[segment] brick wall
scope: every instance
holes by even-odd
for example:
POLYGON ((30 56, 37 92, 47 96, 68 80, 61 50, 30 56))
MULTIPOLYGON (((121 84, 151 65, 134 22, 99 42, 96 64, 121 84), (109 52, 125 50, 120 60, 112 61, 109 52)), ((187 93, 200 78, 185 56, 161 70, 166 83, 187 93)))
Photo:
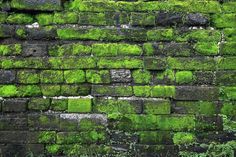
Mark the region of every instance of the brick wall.
POLYGON ((234 157, 236 153, 236 17, 236 0, 122 0, 0 0, 0 107, 0 157, 46 156, 65 157, 71 156, 108 157, 174 157, 178 156, 187 157, 234 157))

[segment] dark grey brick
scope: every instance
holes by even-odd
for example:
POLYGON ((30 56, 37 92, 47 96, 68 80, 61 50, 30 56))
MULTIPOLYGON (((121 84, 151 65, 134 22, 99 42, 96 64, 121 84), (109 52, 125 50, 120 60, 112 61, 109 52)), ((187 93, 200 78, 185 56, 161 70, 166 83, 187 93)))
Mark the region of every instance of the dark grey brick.
POLYGON ((16 72, 11 70, 0 70, 0 84, 10 83, 14 83, 16 79, 16 72))

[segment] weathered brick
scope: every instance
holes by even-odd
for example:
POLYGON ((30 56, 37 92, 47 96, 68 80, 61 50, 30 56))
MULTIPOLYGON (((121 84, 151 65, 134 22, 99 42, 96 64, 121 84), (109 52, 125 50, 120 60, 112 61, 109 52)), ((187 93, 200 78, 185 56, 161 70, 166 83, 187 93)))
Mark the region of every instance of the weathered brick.
POLYGON ((119 69, 115 70, 110 70, 111 77, 111 81, 114 82, 125 82, 123 83, 127 82, 131 82, 131 74, 130 70, 122 69, 119 69))
POLYGON ((47 56, 47 45, 45 44, 23 44, 22 56, 23 55, 25 57, 43 57, 47 56))
POLYGON ((224 55, 228 55, 232 56, 236 54, 235 50, 236 52, 236 42, 225 42, 227 43, 222 43, 220 49, 220 54, 224 55))
POLYGON ((145 111, 142 111, 146 114, 170 114, 171 104, 170 106, 170 101, 166 100, 144 100, 143 103, 143 110, 145 111))
POLYGON ((49 99, 37 98, 33 98, 29 101, 28 105, 28 109, 31 110, 48 110, 50 105, 50 101, 49 99))
POLYGON ((62 83, 63 81, 63 73, 62 71, 46 70, 44 72, 43 70, 40 74, 40 82, 43 83, 62 83))
POLYGON ((221 70, 235 70, 236 68, 236 57, 220 57, 217 62, 217 68, 221 70))
POLYGON ((196 71, 194 72, 195 80, 194 82, 198 84, 211 84, 209 85, 213 84, 214 78, 214 73, 210 71, 196 71))
POLYGON ((1 84, 10 83, 15 83, 16 77, 16 72, 11 70, 0 70, 0 82, 1 84))
POLYGON ((61 89, 60 85, 41 85, 40 88, 41 86, 41 91, 43 96, 60 96, 61 90, 61 89))
POLYGON ((5 112, 22 112, 26 111, 27 107, 27 104, 28 100, 26 99, 8 99, 4 100, 4 101, 2 105, 2 110, 5 112))
POLYGON ((146 13, 137 13, 133 12, 132 14, 131 12, 131 17, 130 21, 131 25, 136 26, 154 26, 155 24, 155 18, 154 14, 146 13))
POLYGON ((234 85, 236 84, 235 79, 236 81, 236 72, 234 71, 217 71, 216 74, 216 84, 223 85, 234 85))
POLYGON ((226 100, 235 100, 236 98, 236 87, 234 86, 227 86, 229 87, 225 86, 223 87, 221 87, 220 90, 220 95, 221 99, 226 100))
POLYGON ((178 100, 209 100, 218 100, 219 96, 219 89, 216 87, 207 87, 189 86, 177 86, 176 89, 176 97, 174 97, 178 100), (203 93, 205 94, 202 94, 203 93))
POLYGON ((145 57, 144 60, 144 65, 145 69, 156 70, 160 70, 165 69, 167 65, 166 60, 166 58, 154 57, 145 57))
POLYGON ((110 79, 110 72, 107 70, 87 70, 86 73, 86 78, 87 82, 95 84, 105 83, 109 83, 111 82, 110 79))
POLYGON ((35 70, 21 70, 17 72, 17 80, 19 83, 26 84, 34 84, 39 83, 40 79, 38 72, 35 70))
POLYGON ((183 24, 183 13, 179 13, 167 12, 160 12, 157 14, 156 23, 159 26, 170 26, 174 25, 174 26, 183 24))
POLYGON ((64 73, 64 78, 66 83, 81 83, 85 82, 85 72, 82 70, 65 70, 64 73))
POLYGON ((60 128, 59 115, 57 114, 28 114, 28 126, 30 130, 58 130, 60 128))
POLYGON ((27 115, 25 114, 1 114, 0 117, 0 130, 27 130, 28 126, 27 125, 27 115))
POLYGON ((92 88, 92 95, 99 96, 109 96, 107 95, 112 96, 131 96, 133 95, 133 91, 131 86, 107 86, 97 85, 93 85, 92 88))

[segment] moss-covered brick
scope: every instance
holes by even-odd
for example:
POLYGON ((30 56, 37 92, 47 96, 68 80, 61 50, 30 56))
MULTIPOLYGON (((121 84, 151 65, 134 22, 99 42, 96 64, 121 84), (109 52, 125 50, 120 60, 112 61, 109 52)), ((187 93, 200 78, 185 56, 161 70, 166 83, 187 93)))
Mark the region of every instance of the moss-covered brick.
POLYGON ((22 71, 18 71, 17 74, 18 81, 19 83, 28 84, 34 84, 39 83, 40 79, 39 74, 34 70, 20 70, 22 71))
POLYGON ((61 95, 68 96, 85 96, 90 94, 91 86, 89 85, 78 85, 72 84, 74 85, 61 85, 61 95))
POLYGON ((182 31, 184 32, 180 31, 177 31, 176 34, 177 34, 176 41, 182 41, 180 42, 187 41, 191 41, 208 42, 219 42, 221 39, 221 34, 219 30, 214 30, 198 29, 196 30, 192 29, 194 30, 182 31))
POLYGON ((56 142, 56 132, 54 131, 41 131, 43 132, 39 132, 38 137, 38 142, 41 143, 52 143, 56 142))
POLYGON ((92 47, 92 54, 96 56, 117 56, 118 51, 118 47, 117 44, 113 43, 115 44, 112 43, 108 44, 97 43, 99 44, 93 44, 92 47))
POLYGON ((0 85, 0 96, 3 97, 13 97, 17 95, 18 91, 17 92, 17 87, 14 85, 0 85))
POLYGON ((226 87, 221 87, 220 90, 221 99, 226 100, 236 100, 236 87, 234 86, 227 87, 225 86, 226 87))
POLYGON ((142 55, 142 49, 139 45, 123 44, 118 44, 117 47, 118 55, 127 55, 138 56, 142 55))
POLYGON ((79 18, 79 22, 77 23, 84 25, 105 25, 107 24, 106 20, 107 22, 106 14, 101 12, 99 13, 82 12, 81 12, 80 11, 79 18))
POLYGON ((62 9, 61 2, 60 0, 53 0, 37 1, 20 0, 12 0, 10 4, 11 8, 12 8, 20 10, 36 10, 49 11, 60 10, 62 9))
POLYGON ((151 72, 147 70, 141 69, 139 70, 134 70, 132 73, 132 75, 134 83, 143 84, 149 84, 151 82, 152 78, 151 72))
POLYGON ((70 57, 66 58, 56 57, 51 57, 49 59, 48 58, 50 66, 54 69, 86 69, 95 68, 96 66, 96 61, 94 57, 70 57))
POLYGON ((178 133, 174 133, 173 138, 173 143, 176 145, 190 144, 195 142, 196 141, 196 137, 193 133, 181 132, 176 132, 178 133))
POLYGON ((172 143, 172 138, 170 132, 166 131, 139 131, 138 134, 140 141, 141 144, 161 144, 166 143, 164 144, 171 143, 172 143))
POLYGON ((141 101, 137 100, 126 100, 128 99, 123 100, 109 99, 98 98, 94 100, 94 108, 93 106, 94 112, 103 113, 116 113, 129 114, 133 113, 133 114, 142 112, 141 111, 141 101))
POLYGON ((18 87, 18 91, 17 96, 22 97, 30 97, 37 96, 41 96, 42 94, 40 86, 36 85, 21 85, 19 86, 18 87))
POLYGON ((157 72, 155 77, 154 78, 154 82, 161 83, 174 83, 175 79, 175 75, 174 71, 170 69, 167 69, 164 71, 157 72))
POLYGON ((168 97, 175 97, 175 87, 173 86, 161 86, 157 85, 159 86, 135 86, 133 87, 134 93, 135 96, 142 97, 165 97, 163 98, 168 97))
POLYGON ((235 41, 236 39, 236 29, 234 28, 225 28, 223 31, 224 37, 226 41, 235 41))
POLYGON ((225 55, 233 55, 231 56, 236 55, 236 42, 225 42, 227 43, 222 43, 221 45, 220 54, 225 55))
POLYGON ((63 111, 67 110, 67 108, 68 100, 66 99, 53 99, 51 103, 51 109, 55 111, 63 111))
POLYGON ((110 83, 111 81, 110 74, 109 70, 87 70, 86 73, 86 78, 87 82, 96 84, 103 83, 110 83))
POLYGON ((151 97, 173 97, 171 98, 175 97, 175 86, 161 86, 157 85, 159 86, 153 86, 153 88, 151 90, 151 97))
POLYGON ((58 24, 69 24, 67 23, 71 24, 75 24, 78 23, 79 18, 78 13, 74 12, 56 12, 54 15, 53 19, 53 23, 58 24))
POLYGON ((129 57, 103 57, 99 59, 97 64, 98 68, 110 68, 108 69, 112 68, 117 69, 126 68, 130 69, 141 68, 143 67, 143 60, 141 58, 131 57, 133 58, 129 57))
POLYGON ((68 99, 68 112, 77 112, 82 113, 91 112, 92 108, 92 103, 91 99, 79 98, 81 99, 68 99))
POLYGON ((15 31, 15 33, 18 38, 25 39, 27 37, 27 33, 25 29, 23 28, 17 28, 15 31))
POLYGON ((5 23, 8 16, 7 13, 3 12, 0 12, 0 23, 5 23))
POLYGON ((165 69, 167 64, 166 63, 166 58, 158 57, 145 57, 144 60, 144 65, 145 69, 152 70, 161 70, 165 69))
POLYGON ((154 14, 146 13, 137 13, 133 12, 132 14, 131 12, 131 22, 130 20, 131 25, 136 26, 154 26, 155 24, 155 16, 154 14))
POLYGON ((176 101, 176 106, 175 106, 177 109, 176 113, 183 114, 198 114, 209 115, 209 116, 213 115, 217 113, 217 107, 216 103, 208 101, 178 101, 177 103, 176 101))
POLYGON ((62 83, 63 81, 63 73, 62 71, 48 70, 43 70, 45 71, 41 71, 40 76, 40 82, 43 83, 62 83))
POLYGON ((0 55, 6 56, 13 55, 20 55, 22 51, 22 47, 21 44, 13 44, 11 45, 0 45, 0 55))
POLYGON ((221 6, 219 2, 215 1, 187 1, 187 11, 192 12, 208 13, 217 13, 221 12, 221 6))
POLYGON ((143 105, 143 112, 146 114, 170 114, 171 105, 169 100, 144 100, 143 105))
POLYGON ((148 40, 157 41, 168 41, 173 40, 175 36, 174 33, 173 29, 157 29, 155 30, 151 30, 147 31, 147 38, 148 40))
POLYGON ((127 115, 125 114, 121 115, 113 114, 115 113, 111 114, 108 114, 108 119, 112 122, 111 126, 113 129, 132 130, 158 130, 156 129, 161 130, 168 131, 166 130, 175 131, 193 131, 195 128, 195 117, 190 115, 150 115, 137 115, 131 114, 127 115))
POLYGON ((167 61, 168 63, 168 67, 172 69, 181 70, 212 70, 216 68, 216 60, 215 62, 214 58, 182 58, 180 57, 176 58, 168 57, 167 61))
POLYGON ((87 45, 77 44, 72 44, 72 55, 90 55, 92 47, 91 49, 91 47, 87 45))
POLYGON ((50 99, 37 98, 34 98, 30 99, 30 100, 28 104, 28 109, 31 110, 48 110, 50 106, 50 99))
POLYGON ((76 39, 87 40, 106 40, 115 41, 119 41, 125 38, 125 37, 118 32, 119 31, 114 29, 108 28, 104 28, 100 29, 96 28, 76 28, 78 29, 72 28, 66 28, 62 29, 57 29, 57 34, 59 39, 70 40, 76 39))
POLYGON ((41 85, 41 89, 43 96, 60 96, 61 89, 60 91, 60 85, 41 85))
POLYGON ((236 106, 234 102, 223 102, 223 104, 220 111, 221 113, 222 114, 232 117, 236 115, 236 106))
POLYGON ((236 14, 214 14, 212 18, 213 25, 218 28, 234 27, 236 27, 236 14))
POLYGON ((206 56, 210 55, 208 56, 213 55, 217 55, 219 51, 219 47, 217 42, 199 42, 195 44, 194 47, 195 50, 197 54, 206 55, 206 56))
POLYGON ((235 70, 236 68, 236 57, 220 57, 219 59, 218 57, 217 64, 217 68, 221 70, 235 70))
POLYGON ((144 43, 143 46, 144 54, 148 56, 150 56, 154 55, 155 49, 153 44, 151 43, 144 43))
POLYGON ((49 55, 52 56, 58 57, 63 56, 72 56, 70 55, 74 56, 75 54, 75 56, 79 55, 77 56, 84 55, 89 55, 91 52, 91 47, 89 46, 84 45, 75 43, 75 44, 56 45, 53 46, 49 48, 49 55))
POLYGON ((40 25, 49 25, 53 24, 53 20, 54 20, 53 14, 47 14, 43 13, 45 14, 39 14, 35 16, 35 17, 37 21, 40 25))
POLYGON ((65 70, 64 73, 64 78, 66 83, 81 83, 85 82, 85 72, 82 70, 65 70))
POLYGON ((60 133, 57 134, 57 143, 59 144, 63 144, 80 143, 84 144, 99 143, 97 142, 102 143, 106 140, 106 133, 103 131, 88 131, 86 132, 82 132, 78 133, 74 132, 60 133))
POLYGON ((236 85, 235 79, 236 81, 236 71, 231 71, 231 70, 229 71, 217 71, 216 74, 216 80, 215 80, 217 85, 236 85))
POLYGON ((15 24, 28 24, 33 23, 34 20, 32 16, 28 14, 18 13, 17 14, 13 14, 9 15, 6 21, 8 22, 6 23, 15 24))
POLYGON ((176 79, 176 81, 179 85, 180 84, 190 83, 194 81, 194 77, 192 71, 178 71, 178 73, 177 71, 175 75, 176 79))
POLYGON ((97 86, 92 86, 92 94, 96 96, 132 96, 133 94, 132 87, 130 86, 109 86, 95 85, 97 86))
POLYGON ((225 1, 222 5, 222 11, 228 13, 235 13, 236 12, 236 8, 234 7, 236 4, 236 2, 232 1, 225 1))

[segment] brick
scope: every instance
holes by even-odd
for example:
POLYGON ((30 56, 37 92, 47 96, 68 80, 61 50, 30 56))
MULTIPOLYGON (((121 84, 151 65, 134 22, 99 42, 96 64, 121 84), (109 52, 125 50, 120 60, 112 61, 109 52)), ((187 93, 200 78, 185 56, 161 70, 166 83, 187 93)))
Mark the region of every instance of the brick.
POLYGON ((27 105, 28 100, 26 99, 8 99, 4 100, 4 101, 2 105, 2 108, 3 112, 22 112, 26 111, 27 105))
POLYGON ((144 65, 145 69, 152 70, 160 70, 165 69, 167 65, 166 62, 166 58, 154 57, 145 57, 144 60, 144 65))
POLYGON ((200 115, 202 116, 197 116, 196 119, 196 129, 200 131, 222 131, 223 128, 222 123, 223 125, 222 121, 222 118, 219 116, 208 116, 200 115))
POLYGON ((64 24, 68 23, 71 24, 78 23, 79 17, 77 13, 73 12, 58 12, 54 13, 53 19, 53 23, 60 24, 64 24))
POLYGON ((12 97, 17 95, 18 91, 17 92, 17 87, 14 85, 0 85, 0 96, 3 97, 12 97))
POLYGON ((231 117, 235 116, 236 112, 235 114, 236 110, 236 107, 235 102, 223 102, 222 107, 220 111, 220 113, 228 116, 231 117))
POLYGON ((131 17, 130 21, 131 25, 136 26, 154 26, 155 24, 155 18, 154 14, 146 13, 137 13, 133 12, 132 14, 131 12, 131 17))
POLYGON ((59 10, 63 9, 61 7, 61 1, 59 0, 48 0, 44 1, 30 0, 31 1, 27 0, 12 0, 11 3, 11 7, 16 9, 23 10, 33 10, 50 11, 59 10))
POLYGON ((195 53, 202 55, 210 56, 214 55, 213 56, 218 54, 219 50, 219 47, 217 42, 199 42, 195 44, 194 47, 195 51, 196 51, 195 53))
POLYGON ((218 100, 219 96, 219 89, 216 87, 207 87, 189 86, 177 86, 176 89, 176 97, 174 97, 178 100, 209 100, 218 100), (201 94, 204 93, 206 94, 201 94))
POLYGON ((45 44, 23 44, 22 56, 23 55, 25 57, 43 57, 47 56, 47 45, 45 44))
POLYGON ((235 100, 236 98, 236 87, 234 86, 228 86, 230 87, 224 86, 226 87, 221 87, 220 90, 220 95, 221 99, 226 100, 235 100))
POLYGON ((190 71, 178 71, 178 73, 177 71, 175 75, 176 79, 176 82, 179 84, 185 84, 190 83, 194 81, 194 77, 192 72, 190 71))
POLYGON ((173 86, 163 86, 157 85, 159 86, 135 86, 133 87, 134 91, 134 95, 140 97, 165 97, 163 98, 170 97, 175 97, 175 87, 173 86))
POLYGON ((209 85, 213 84, 214 78, 214 73, 210 71, 196 71, 194 72, 195 80, 194 82, 198 84, 211 84, 209 85))
POLYGON ((33 98, 29 101, 28 105, 28 109, 31 110, 48 110, 50 105, 50 101, 49 99, 37 98, 33 98))
POLYGON ((203 14, 197 13, 191 13, 187 15, 186 20, 186 24, 189 26, 205 26, 209 24, 209 17, 203 14))
POLYGON ((236 57, 222 57, 218 59, 217 64, 217 68, 221 70, 235 70, 236 68, 236 57))
POLYGON ((147 39, 153 41, 169 41, 174 39, 174 33, 173 29, 158 29, 156 30, 151 30, 147 31, 147 39))
POLYGON ((0 82, 1 84, 8 83, 15 83, 16 77, 16 72, 11 70, 0 70, 0 82))
POLYGON ((41 86, 41 91, 43 96, 60 96, 61 90, 61 89, 60 85, 41 85, 40 88, 41 86))
POLYGON ((152 75, 151 75, 150 71, 145 70, 141 69, 142 70, 136 70, 132 72, 132 75, 134 83, 141 84, 150 84, 150 83, 152 79, 152 75))
POLYGON ((122 100, 110 99, 105 99, 99 98, 94 100, 94 108, 93 106, 94 112, 105 113, 120 113, 124 114, 135 113, 141 113, 142 109, 142 104, 141 106, 142 101, 137 99, 138 100, 121 99, 122 100))
POLYGON ((51 109, 55 111, 63 111, 67 110, 68 106, 68 100, 66 99, 53 99, 51 103, 51 109))
POLYGON ((224 55, 228 55, 231 56, 232 54, 232 56, 236 54, 235 50, 236 52, 236 42, 225 42, 227 43, 222 43, 220 49, 220 54, 224 55))
POLYGON ((115 70, 110 70, 111 80, 113 82, 131 82, 131 74, 130 70, 124 69, 119 69, 115 70))
POLYGON ((90 94, 91 86, 89 85, 62 85, 61 88, 61 95, 68 96, 86 96, 90 94))
POLYGON ((17 96, 22 97, 27 97, 38 96, 42 96, 42 92, 40 86, 36 85, 21 85, 19 86, 18 87, 18 91, 17 96))
POLYGON ((107 86, 97 85, 95 86, 96 85, 92 86, 92 95, 99 96, 109 96, 107 95, 112 96, 131 96, 133 95, 133 91, 131 86, 107 86))
POLYGON ((22 45, 20 44, 12 44, 8 45, 0 45, 0 55, 7 56, 16 56, 22 54, 22 45))
POLYGON ((140 141, 141 144, 149 144, 147 145, 156 144, 172 144, 172 140, 170 132, 166 131, 167 132, 163 131, 139 131, 138 134, 140 141))
POLYGON ((81 112, 79 113, 91 112, 92 108, 92 103, 91 99, 68 99, 68 112, 81 112))
POLYGON ((183 15, 182 13, 178 13, 164 12, 160 12, 157 14, 156 23, 159 26, 174 26, 183 24, 183 15))
POLYGON ((234 71, 217 71, 216 74, 216 84, 223 85, 235 85, 236 83, 235 84, 236 76, 236 72, 234 71))
POLYGON ((44 72, 43 70, 40 74, 40 82, 43 83, 62 83, 63 81, 63 73, 62 71, 46 70, 44 72))
POLYGON ((27 130, 28 126, 27 125, 27 115, 23 114, 19 114, 15 113, 16 114, 1 114, 0 119, 0 130, 16 130, 14 131, 23 130, 27 130))
POLYGON ((19 83, 26 84, 34 84, 39 83, 40 79, 38 72, 34 70, 21 70, 17 72, 17 79, 19 83))
POLYGON ((34 20, 32 16, 30 14, 16 13, 14 14, 12 14, 7 17, 7 23, 14 24, 28 24, 33 23, 33 19, 34 20))
POLYGON ((142 111, 146 114, 170 114, 170 110, 171 104, 170 106, 170 101, 166 100, 144 100, 143 103, 143 110, 145 111, 142 111))
POLYGON ((236 21, 235 23, 236 18, 236 14, 214 14, 212 17, 212 21, 214 26, 217 28, 222 28, 231 27, 235 27, 236 25, 236 21))
POLYGON ((0 138, 0 142, 3 143, 26 143, 27 141, 27 132, 25 131, 1 131, 0 138))
POLYGON ((49 130, 56 131, 54 130, 59 130, 60 126, 59 119, 59 115, 57 114, 47 114, 43 113, 41 114, 28 114, 28 126, 30 130, 42 130, 46 131, 49 130))

